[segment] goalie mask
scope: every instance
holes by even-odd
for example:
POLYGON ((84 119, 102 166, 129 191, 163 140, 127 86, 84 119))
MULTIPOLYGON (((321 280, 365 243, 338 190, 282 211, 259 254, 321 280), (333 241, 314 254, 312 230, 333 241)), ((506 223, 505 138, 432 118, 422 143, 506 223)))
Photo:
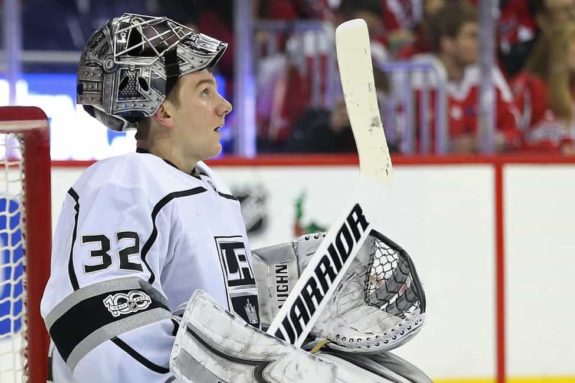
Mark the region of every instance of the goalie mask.
POLYGON ((77 103, 82 104, 88 113, 113 130, 121 131, 130 128, 136 128, 139 120, 153 115, 170 92, 179 77, 188 73, 211 68, 216 64, 227 48, 227 44, 203 34, 195 33, 192 29, 164 17, 155 17, 131 14, 125 14, 111 20, 94 33, 86 45, 79 62, 77 86, 77 103))

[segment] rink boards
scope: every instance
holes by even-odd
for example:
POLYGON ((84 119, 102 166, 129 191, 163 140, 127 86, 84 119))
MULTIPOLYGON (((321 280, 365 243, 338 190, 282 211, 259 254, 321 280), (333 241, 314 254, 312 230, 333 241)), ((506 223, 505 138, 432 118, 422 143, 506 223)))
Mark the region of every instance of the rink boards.
MULTIPOLYGON (((507 160, 469 157, 457 159, 396 160, 393 211, 386 212, 391 218, 388 236, 403 246, 411 254, 421 276, 428 299, 428 321, 420 335, 396 352, 423 369, 437 382, 492 382, 504 356, 507 375, 515 382, 552 382, 575 381, 575 332, 569 322, 557 319, 574 310, 570 291, 573 287, 575 240, 572 230, 575 213, 575 161, 556 159, 513 159, 507 160), (505 266, 504 289, 499 288, 496 267, 498 260, 505 266), (503 305, 504 317, 498 316, 497 304, 503 305)), ((286 159, 227 160, 211 163, 235 193, 243 199, 245 215, 253 248, 292 239, 298 229, 317 225, 320 229, 327 227, 350 192, 357 174, 355 158, 331 159, 326 157, 286 159), (298 212, 302 213, 301 219, 295 220, 298 212)), ((87 164, 57 163, 53 170, 53 212, 56 217, 65 194, 87 164)))

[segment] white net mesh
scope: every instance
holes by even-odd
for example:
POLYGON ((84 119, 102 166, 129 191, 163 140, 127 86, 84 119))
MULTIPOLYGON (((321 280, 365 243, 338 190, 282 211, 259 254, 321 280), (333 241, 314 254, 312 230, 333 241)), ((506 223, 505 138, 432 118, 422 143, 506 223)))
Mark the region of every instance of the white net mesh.
POLYGON ((402 255, 399 247, 385 237, 381 236, 374 238, 372 255, 367 270, 364 291, 364 298, 367 303, 401 319, 407 318, 415 313, 419 313, 425 310, 425 299, 414 268, 410 264, 410 260, 406 253, 402 255))
POLYGON ((25 382, 26 344, 25 277, 24 237, 23 206, 23 163, 18 136, 13 134, 0 134, 0 382, 4 383, 19 382, 25 382))

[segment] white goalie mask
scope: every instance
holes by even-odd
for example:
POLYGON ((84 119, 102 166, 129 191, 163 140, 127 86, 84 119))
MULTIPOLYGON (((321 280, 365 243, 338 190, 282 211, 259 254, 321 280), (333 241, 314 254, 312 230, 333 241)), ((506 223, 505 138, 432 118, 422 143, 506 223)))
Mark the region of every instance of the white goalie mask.
POLYGON ((227 48, 228 44, 197 32, 166 17, 156 17, 132 14, 125 14, 111 20, 92 35, 81 56, 78 70, 77 91, 77 103, 82 104, 88 113, 110 128, 119 131, 137 127, 137 123, 140 119, 153 115, 169 93, 179 77, 185 74, 213 67, 219 60, 227 48))

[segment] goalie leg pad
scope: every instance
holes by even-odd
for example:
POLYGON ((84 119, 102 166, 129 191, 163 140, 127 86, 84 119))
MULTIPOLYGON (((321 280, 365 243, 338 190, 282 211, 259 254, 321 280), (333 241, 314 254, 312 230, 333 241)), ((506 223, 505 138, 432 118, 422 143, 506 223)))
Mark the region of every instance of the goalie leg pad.
POLYGON ((222 382, 245 383, 259 382, 280 383, 298 383, 308 382, 311 376, 315 383, 327 383, 335 382, 335 367, 304 351, 288 344, 251 326, 235 315, 219 307, 205 292, 198 290, 190 300, 180 324, 170 359, 170 369, 179 380, 188 383, 217 383, 222 382))

